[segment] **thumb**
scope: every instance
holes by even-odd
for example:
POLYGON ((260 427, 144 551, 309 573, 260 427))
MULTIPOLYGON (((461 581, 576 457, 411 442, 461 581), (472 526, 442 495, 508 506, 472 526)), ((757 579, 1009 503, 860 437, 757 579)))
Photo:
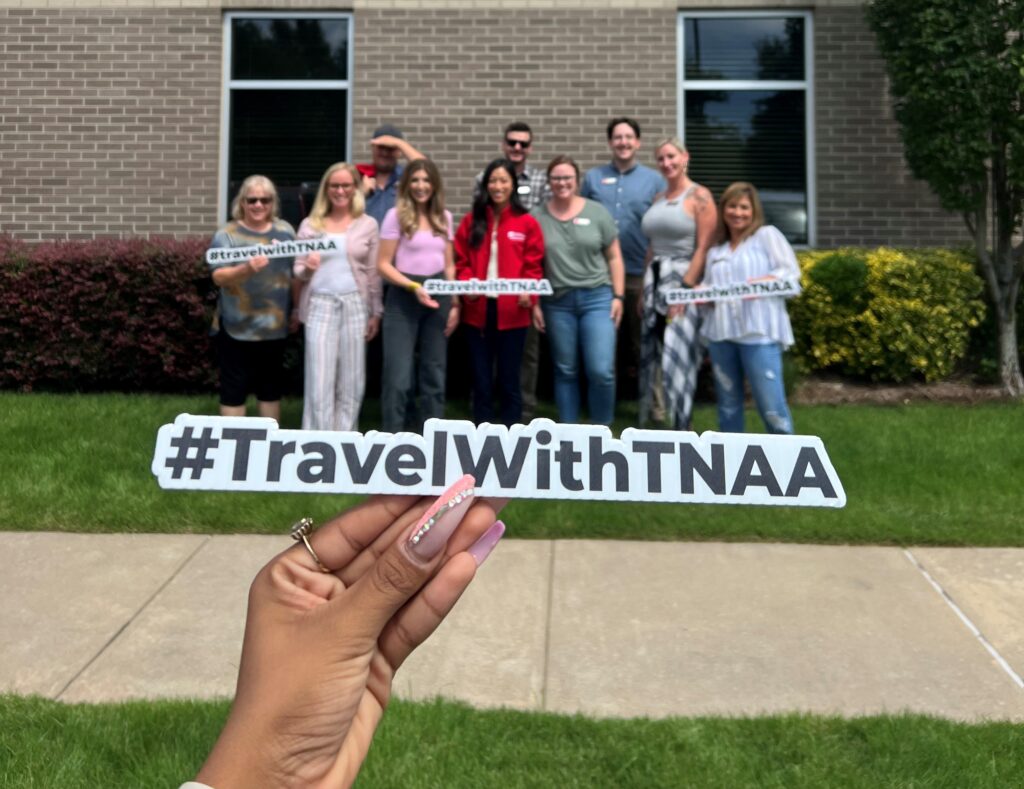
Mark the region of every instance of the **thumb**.
POLYGON ((344 608, 345 627, 338 630, 348 637, 365 638, 376 641, 386 624, 403 605, 420 590, 433 575, 441 561, 448 540, 473 503, 475 479, 467 474, 446 490, 427 510, 408 533, 401 536, 381 555, 370 569, 343 594, 336 598, 335 604, 344 608))

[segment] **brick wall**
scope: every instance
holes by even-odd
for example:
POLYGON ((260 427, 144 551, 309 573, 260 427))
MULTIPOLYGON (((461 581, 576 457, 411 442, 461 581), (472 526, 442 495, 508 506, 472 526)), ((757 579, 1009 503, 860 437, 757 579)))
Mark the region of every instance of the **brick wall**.
POLYGON ((368 138, 377 124, 389 120, 401 126, 411 144, 436 160, 445 179, 449 207, 458 215, 468 210, 474 176, 487 162, 499 155, 503 129, 512 120, 524 120, 533 127, 535 140, 531 163, 542 168, 555 154, 572 154, 584 169, 609 159, 604 126, 611 116, 627 113, 640 121, 646 150, 641 152, 646 163, 653 159, 653 146, 658 138, 676 132, 676 13, 672 8, 525 10, 497 10, 365 10, 357 12, 355 23, 355 77, 353 149, 358 160, 366 160, 368 138))
POLYGON ((816 139, 819 248, 848 244, 933 245, 965 243, 968 239, 961 217, 943 212, 926 184, 914 179, 907 168, 886 85, 884 64, 876 48, 874 36, 865 23, 862 8, 819 8, 815 15, 815 63, 816 139))
POLYGON ((220 113, 221 14, 217 9, 155 9, 0 9, 0 151, 4 152, 0 175, 0 229, 26 239, 206 233, 215 225, 220 113))
MULTIPOLYGON (((111 235, 207 233, 216 225, 220 126, 222 12, 212 0, 207 8, 0 9, 0 203, 1 229, 27 239, 111 235)), ((571 153, 585 169, 608 158, 603 125, 613 113, 637 116, 644 129, 643 161, 651 163, 655 139, 677 131, 676 9, 656 2, 635 7, 545 8, 389 8, 361 1, 355 4, 353 159, 367 161, 369 134, 383 120, 400 124, 413 144, 437 160, 446 179, 449 205, 457 216, 468 208, 473 175, 499 151, 502 128, 511 120, 527 120, 535 129, 534 165, 542 166, 556 153, 571 153)), ((820 2, 814 14, 818 245, 960 243, 964 238, 961 219, 941 212, 926 185, 909 177, 892 115, 881 62, 859 6, 820 2)))

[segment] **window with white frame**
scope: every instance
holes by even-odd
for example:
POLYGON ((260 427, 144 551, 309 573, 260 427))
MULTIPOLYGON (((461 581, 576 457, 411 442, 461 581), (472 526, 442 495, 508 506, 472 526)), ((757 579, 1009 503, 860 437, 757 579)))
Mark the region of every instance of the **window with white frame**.
POLYGON ((330 164, 348 158, 351 122, 352 14, 329 12, 233 12, 225 15, 224 112, 222 127, 221 178, 224 216, 242 180, 256 173, 268 176, 279 190, 284 218, 295 224, 307 213, 320 176, 330 164))
POLYGON ((691 155, 689 175, 717 195, 733 181, 749 181, 757 187, 763 201, 768 222, 777 226, 793 244, 814 244, 812 44, 811 13, 775 11, 681 13, 679 22, 680 128, 691 155))

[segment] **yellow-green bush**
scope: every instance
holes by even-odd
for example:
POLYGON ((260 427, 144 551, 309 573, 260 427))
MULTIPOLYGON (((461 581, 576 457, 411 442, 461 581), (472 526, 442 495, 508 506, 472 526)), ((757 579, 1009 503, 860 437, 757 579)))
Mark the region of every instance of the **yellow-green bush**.
POLYGON ((882 381, 898 382, 915 378, 932 381, 949 376, 966 353, 971 331, 984 317, 983 283, 975 272, 972 258, 965 252, 940 249, 898 250, 884 247, 872 250, 851 248, 798 253, 802 270, 803 293, 788 305, 796 340, 794 351, 802 369, 834 372, 882 381))

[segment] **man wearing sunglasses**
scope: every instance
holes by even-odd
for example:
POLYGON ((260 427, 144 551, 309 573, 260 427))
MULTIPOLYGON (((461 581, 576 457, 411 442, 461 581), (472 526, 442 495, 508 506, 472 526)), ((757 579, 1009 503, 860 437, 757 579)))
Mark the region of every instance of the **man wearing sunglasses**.
MULTIPOLYGON (((623 315, 623 331, 619 332, 620 360, 628 350, 629 357, 626 363, 627 377, 637 382, 640 357, 641 330, 639 303, 642 299, 646 253, 648 242, 641 229, 641 221, 656 195, 668 187, 659 172, 638 163, 641 129, 635 119, 617 116, 607 124, 606 131, 609 148, 612 154, 611 162, 591 169, 585 174, 580 191, 581 196, 599 201, 609 211, 616 222, 626 274, 625 301, 623 315), (629 341, 628 348, 623 348, 621 343, 629 341)), ((652 418, 657 422, 664 421, 664 398, 659 377, 653 395, 652 418)))
MULTIPOLYGON (((502 153, 515 167, 519 200, 527 212, 552 198, 546 172, 529 166, 527 161, 532 151, 532 130, 526 122, 512 122, 505 128, 502 143, 502 153)), ((532 419, 536 405, 536 385, 539 360, 539 335, 531 324, 527 331, 521 367, 522 422, 527 423, 532 419)), ((475 176, 474 199, 482 186, 483 170, 475 176)))
POLYGON ((392 124, 383 124, 376 129, 370 142, 372 154, 372 163, 355 165, 363 179, 363 190, 365 198, 365 211, 381 225, 389 209, 395 206, 397 185, 403 169, 399 162, 401 156, 407 161, 424 158, 422 154, 405 140, 402 131, 392 124))

